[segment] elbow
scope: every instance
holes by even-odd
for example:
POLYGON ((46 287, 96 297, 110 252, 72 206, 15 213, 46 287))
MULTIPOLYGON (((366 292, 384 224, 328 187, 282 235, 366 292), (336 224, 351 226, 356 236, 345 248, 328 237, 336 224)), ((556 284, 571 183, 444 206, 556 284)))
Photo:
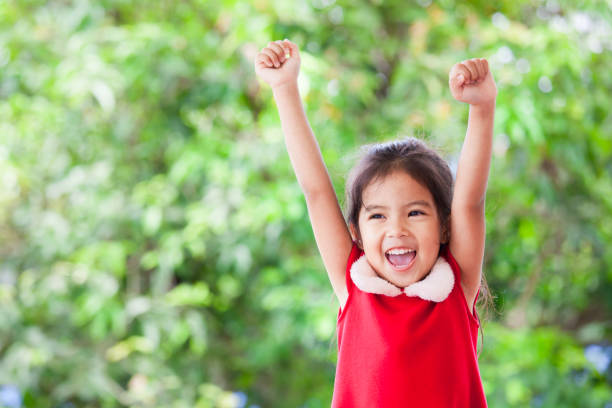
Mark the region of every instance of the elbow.
POLYGON ((314 186, 307 186, 303 184, 299 183, 304 196, 307 200, 313 199, 321 194, 321 189, 314 186))
POLYGON ((484 215, 485 211, 485 197, 477 201, 469 200, 464 201, 460 200, 456 202, 453 202, 452 207, 452 213, 461 213, 473 215, 484 215))
POLYGON ((335 195, 331 182, 327 183, 300 183, 301 189, 304 195, 307 200, 315 200, 321 197, 326 196, 330 194, 335 195))
POLYGON ((307 202, 314 202, 318 200, 323 196, 324 196, 324 190, 320 188, 314 187, 307 188, 303 187, 302 186, 302 190, 305 198, 307 202))

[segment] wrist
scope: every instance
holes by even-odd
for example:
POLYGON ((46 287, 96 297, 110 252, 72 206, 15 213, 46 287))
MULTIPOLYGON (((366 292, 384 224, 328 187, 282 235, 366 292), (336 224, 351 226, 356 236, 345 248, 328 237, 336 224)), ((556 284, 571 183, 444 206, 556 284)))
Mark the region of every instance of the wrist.
POLYGON ((279 84, 278 84, 272 87, 272 92, 275 94, 291 91, 291 92, 295 91, 299 91, 298 90, 297 80, 290 80, 279 84))
POLYGON ((495 111, 496 101, 494 98, 492 101, 489 101, 478 104, 470 104, 470 111, 473 111, 474 113, 487 115, 492 113, 495 111))

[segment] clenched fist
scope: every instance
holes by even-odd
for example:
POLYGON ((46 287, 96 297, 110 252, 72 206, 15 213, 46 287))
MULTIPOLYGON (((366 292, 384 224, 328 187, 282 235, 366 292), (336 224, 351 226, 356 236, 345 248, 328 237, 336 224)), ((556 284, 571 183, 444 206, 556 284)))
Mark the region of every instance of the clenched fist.
POLYGON ((298 46, 290 41, 286 39, 285 40, 271 42, 257 54, 254 62, 256 74, 273 88, 293 81, 297 81, 300 65, 300 58, 298 46))
POLYGON ((497 95, 497 88, 488 64, 487 60, 483 58, 474 58, 455 64, 451 69, 449 75, 449 86, 453 97, 458 101, 467 103, 471 105, 481 105, 494 102, 497 95))

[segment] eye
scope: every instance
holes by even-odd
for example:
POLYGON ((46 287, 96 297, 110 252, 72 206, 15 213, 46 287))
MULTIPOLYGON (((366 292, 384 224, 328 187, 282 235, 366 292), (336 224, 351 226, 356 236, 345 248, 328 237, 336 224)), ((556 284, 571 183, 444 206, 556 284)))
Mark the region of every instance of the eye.
POLYGON ((411 211, 410 211, 408 215, 410 216, 423 215, 425 214, 422 211, 418 210, 413 210, 411 211))
POLYGON ((381 214, 375 213, 377 214, 373 214, 368 218, 371 219, 382 219, 384 216, 381 214))

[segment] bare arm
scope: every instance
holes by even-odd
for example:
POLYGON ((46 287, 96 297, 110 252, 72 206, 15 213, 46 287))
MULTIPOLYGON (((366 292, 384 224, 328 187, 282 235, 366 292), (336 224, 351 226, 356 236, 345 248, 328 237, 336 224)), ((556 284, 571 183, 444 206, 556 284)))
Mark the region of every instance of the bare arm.
MULTIPOLYGON (((352 244, 351 237, 341 212, 333 186, 325 165, 317 142, 308 122, 301 100, 297 84, 297 69, 294 75, 279 83, 272 83, 273 94, 278 109, 287 150, 297 179, 305 196, 314 236, 334 291, 343 307, 348 295, 345 280, 345 268, 352 244)), ((283 62, 297 63, 299 68, 299 54, 296 44, 288 43, 291 48, 291 57, 283 62)), ((274 44, 270 44, 270 50, 275 51, 277 59, 282 50, 274 48, 274 44)), ((268 68, 268 74, 271 70, 280 71, 286 67, 282 65, 278 69, 268 68)), ((292 68, 288 64, 287 69, 292 68)))
POLYGON ((296 177, 305 196, 332 194, 336 197, 316 139, 308 122, 300 97, 297 82, 292 82, 273 88, 274 98, 278 109, 286 146, 296 177))
POLYGON ((292 83, 273 90, 274 96, 279 112, 282 127, 289 156, 298 181, 304 193, 316 242, 331 283, 342 306, 345 302, 348 295, 345 279, 345 267, 352 243, 350 235, 339 206, 337 198, 320 152, 318 144, 306 118, 299 94, 297 83, 292 83))
POLYGON ((451 212, 451 228, 450 249, 462 269, 462 286, 470 309, 480 286, 485 244, 485 198, 491 159, 493 127, 494 122, 495 102, 497 91, 492 75, 485 60, 476 59, 457 64, 451 71, 450 86, 456 99, 470 104, 468 126, 458 166, 451 212), (457 78, 463 74, 463 81, 457 78))
POLYGON ((453 201, 453 205, 472 208, 484 211, 485 198, 491 160, 492 142, 495 105, 495 101, 489 105, 471 105, 469 109, 469 116, 466 134, 458 165, 453 201))

